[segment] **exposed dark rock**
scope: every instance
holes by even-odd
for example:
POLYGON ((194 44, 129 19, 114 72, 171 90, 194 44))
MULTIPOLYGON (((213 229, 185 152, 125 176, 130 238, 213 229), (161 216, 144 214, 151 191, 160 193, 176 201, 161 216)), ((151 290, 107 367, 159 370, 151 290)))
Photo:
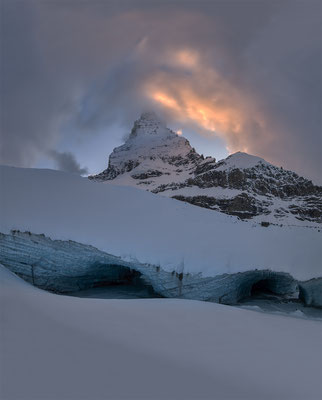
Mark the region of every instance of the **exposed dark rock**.
POLYGON ((309 198, 304 198, 301 205, 298 205, 294 204, 289 206, 289 212, 295 215, 297 215, 304 220, 314 221, 318 222, 322 222, 322 200, 317 197, 311 197, 309 198))
MULTIPOLYGON (((163 175, 163 173, 157 170, 149 170, 144 173, 130 175, 134 179, 147 179, 153 177, 155 177, 163 175)), ((166 173, 165 173, 166 175, 168 174, 166 173)))
POLYGON ((213 168, 216 163, 216 161, 214 158, 210 158, 208 161, 206 158, 206 162, 202 163, 203 164, 197 165, 197 166, 194 172, 194 173, 196 176, 200 174, 202 174, 209 171, 213 168))
POLYGON ((314 185, 312 182, 300 177, 293 172, 283 170, 283 173, 277 172, 278 168, 273 166, 268 169, 265 165, 261 165, 251 168, 242 170, 237 168, 229 170, 217 171, 218 167, 223 164, 218 163, 213 169, 209 169, 204 173, 196 174, 195 178, 190 178, 187 182, 188 184, 202 188, 217 187, 219 186, 225 188, 245 190, 249 191, 255 194, 265 195, 269 194, 281 198, 299 196, 310 196, 314 195, 318 196, 322 196, 322 188, 314 185))
POLYGON ((218 186, 225 188, 229 187, 229 184, 227 175, 225 171, 219 171, 211 170, 207 172, 199 175, 194 178, 190 178, 186 181, 187 185, 194 186, 201 188, 219 187, 218 186))
POLYGON ((271 224, 269 222, 263 221, 261 222, 261 226, 266 227, 267 227, 271 224))
POLYGON ((242 219, 252 218, 253 216, 266 213, 265 212, 264 206, 259 203, 255 198, 251 197, 245 193, 241 193, 241 194, 229 199, 217 199, 213 197, 203 196, 198 196, 188 197, 177 195, 172 197, 178 200, 184 201, 205 208, 216 209, 230 215, 234 215, 239 217, 242 219))

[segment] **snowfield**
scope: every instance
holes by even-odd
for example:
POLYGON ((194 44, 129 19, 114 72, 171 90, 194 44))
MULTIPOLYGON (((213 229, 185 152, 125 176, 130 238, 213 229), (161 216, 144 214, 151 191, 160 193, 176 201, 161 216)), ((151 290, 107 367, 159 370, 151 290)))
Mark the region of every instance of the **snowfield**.
POLYGON ((165 299, 137 300, 113 300, 83 299, 55 295, 36 289, 0 266, 1 336, 0 361, 1 375, 0 398, 8 400, 22 399, 26 400, 47 399, 64 400, 89 399, 93 400, 112 399, 185 400, 189 399, 280 400, 316 400, 322 397, 321 369, 322 365, 322 322, 255 312, 217 304, 194 301, 165 299))
MULTIPOLYGON (((0 264, 0 398, 8 400, 77 400, 81 399, 194 400, 253 400, 316 400, 322 397, 321 369, 322 365, 322 323, 304 318, 300 312, 292 316, 274 315, 205 302, 171 299, 114 300, 76 298, 51 294, 29 285, 0 264)), ((29 231, 35 234, 44 234, 52 239, 69 240, 92 246, 126 260, 158 266, 165 270, 209 276, 260 269, 288 272, 296 279, 305 280, 321 276, 321 234, 319 229, 290 226, 273 226, 265 227, 214 211, 201 208, 134 188, 94 182, 87 179, 57 171, 0 167, 0 233, 8 233, 12 230, 29 231)))
POLYGON ((322 254, 320 229, 290 226, 275 226, 263 227, 253 222, 244 222, 235 217, 190 205, 134 188, 108 185, 58 171, 7 167, 0 167, 1 185, 0 205, 1 213, 0 232, 7 233, 14 229, 48 235, 51 239, 72 240, 80 243, 93 245, 99 249, 128 261, 134 261, 159 266, 166 271, 174 271, 193 274, 200 273, 204 276, 214 276, 225 273, 234 273, 257 269, 269 269, 273 271, 290 273, 295 279, 304 280, 322 276, 321 266, 322 254))

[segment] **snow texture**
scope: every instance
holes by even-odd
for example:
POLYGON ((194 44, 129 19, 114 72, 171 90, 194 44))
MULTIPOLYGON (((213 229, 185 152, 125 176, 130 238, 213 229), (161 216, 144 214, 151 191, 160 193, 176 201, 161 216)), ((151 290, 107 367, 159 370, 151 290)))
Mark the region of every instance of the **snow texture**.
POLYGON ((47 400, 103 399, 188 400, 232 399, 237 400, 318 400, 322 395, 321 369, 322 365, 322 351, 321 344, 322 322, 262 313, 217 304, 194 301, 166 299, 118 300, 83 299, 56 295, 41 291, 24 282, 0 265, 1 334, 0 349, 1 355, 0 362, 1 374, 0 399, 47 400))
POLYGON ((168 272, 175 271, 180 274, 201 274, 204 278, 258 269, 290 273, 295 279, 303 281, 322 276, 321 265, 321 234, 318 229, 287 226, 282 227, 276 226, 263 227, 257 224, 242 221, 235 217, 197 207, 133 188, 99 184, 77 176, 57 171, 1 167, 1 188, 0 207, 2 214, 0 224, 0 233, 8 233, 12 230, 29 231, 35 234, 46 234, 50 239, 71 240, 83 244, 94 246, 98 249, 129 262, 154 265, 168 272))
POLYGON ((243 152, 237 152, 218 162, 218 166, 216 169, 217 171, 222 170, 232 169, 236 168, 241 169, 247 169, 252 168, 260 164, 268 166, 272 166, 273 165, 267 162, 263 159, 259 157, 251 155, 247 153, 243 152))

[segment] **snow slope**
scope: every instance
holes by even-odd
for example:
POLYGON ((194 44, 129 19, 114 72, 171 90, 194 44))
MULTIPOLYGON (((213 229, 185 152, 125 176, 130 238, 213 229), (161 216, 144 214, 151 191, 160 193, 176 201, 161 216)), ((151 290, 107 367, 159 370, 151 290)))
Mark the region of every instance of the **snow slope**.
POLYGON ((98 184, 87 179, 57 171, 0 167, 1 209, 0 232, 7 233, 14 229, 39 234, 43 233, 53 239, 69 240, 92 245, 105 252, 120 257, 124 260, 156 265, 167 271, 196 274, 200 273, 204 276, 214 276, 225 273, 233 273, 257 269, 268 269, 279 272, 289 272, 295 279, 304 280, 322 276, 321 265, 322 254, 321 245, 321 234, 319 230, 296 227, 261 226, 250 222, 243 222, 232 216, 197 207, 133 188, 110 185, 98 184))
POLYGON ((1 374, 0 399, 47 400, 105 399, 188 400, 214 399, 255 400, 316 400, 322 396, 321 376, 322 358, 321 342, 322 322, 267 314, 204 302, 161 299, 139 300, 113 300, 83 299, 54 295, 35 288, 24 282, 0 265, 0 291, 1 321, 0 362, 1 374))
POLYGON ((268 166, 273 166, 260 157, 254 156, 244 152, 237 152, 218 162, 215 168, 217 171, 222 170, 220 171, 237 168, 240 169, 246 169, 253 168, 260 164, 268 166))

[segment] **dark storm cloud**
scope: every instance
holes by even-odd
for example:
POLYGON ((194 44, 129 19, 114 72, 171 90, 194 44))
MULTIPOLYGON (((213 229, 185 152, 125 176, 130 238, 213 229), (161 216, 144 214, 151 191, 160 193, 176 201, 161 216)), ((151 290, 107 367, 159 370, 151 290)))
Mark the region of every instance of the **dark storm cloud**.
POLYGON ((55 162, 57 169, 61 170, 62 171, 68 172, 80 175, 84 175, 88 173, 88 172, 87 168, 81 168, 79 164, 76 160, 74 155, 72 153, 68 152, 60 152, 53 150, 49 151, 49 155, 55 162))
POLYGON ((32 166, 39 156, 56 147, 64 134, 65 141, 70 137, 89 135, 87 140, 95 140, 95 132, 116 122, 128 127, 142 109, 155 108, 171 121, 196 130, 207 137, 216 136, 223 138, 231 151, 242 150, 262 156, 268 160, 319 180, 321 148, 322 67, 321 62, 321 2, 312 0, 304 1, 240 1, 214 2, 186 1, 170 2, 164 1, 36 2, 3 1, 4 24, 2 38, 2 100, 3 119, 1 131, 3 145, 1 157, 3 163, 32 166))

